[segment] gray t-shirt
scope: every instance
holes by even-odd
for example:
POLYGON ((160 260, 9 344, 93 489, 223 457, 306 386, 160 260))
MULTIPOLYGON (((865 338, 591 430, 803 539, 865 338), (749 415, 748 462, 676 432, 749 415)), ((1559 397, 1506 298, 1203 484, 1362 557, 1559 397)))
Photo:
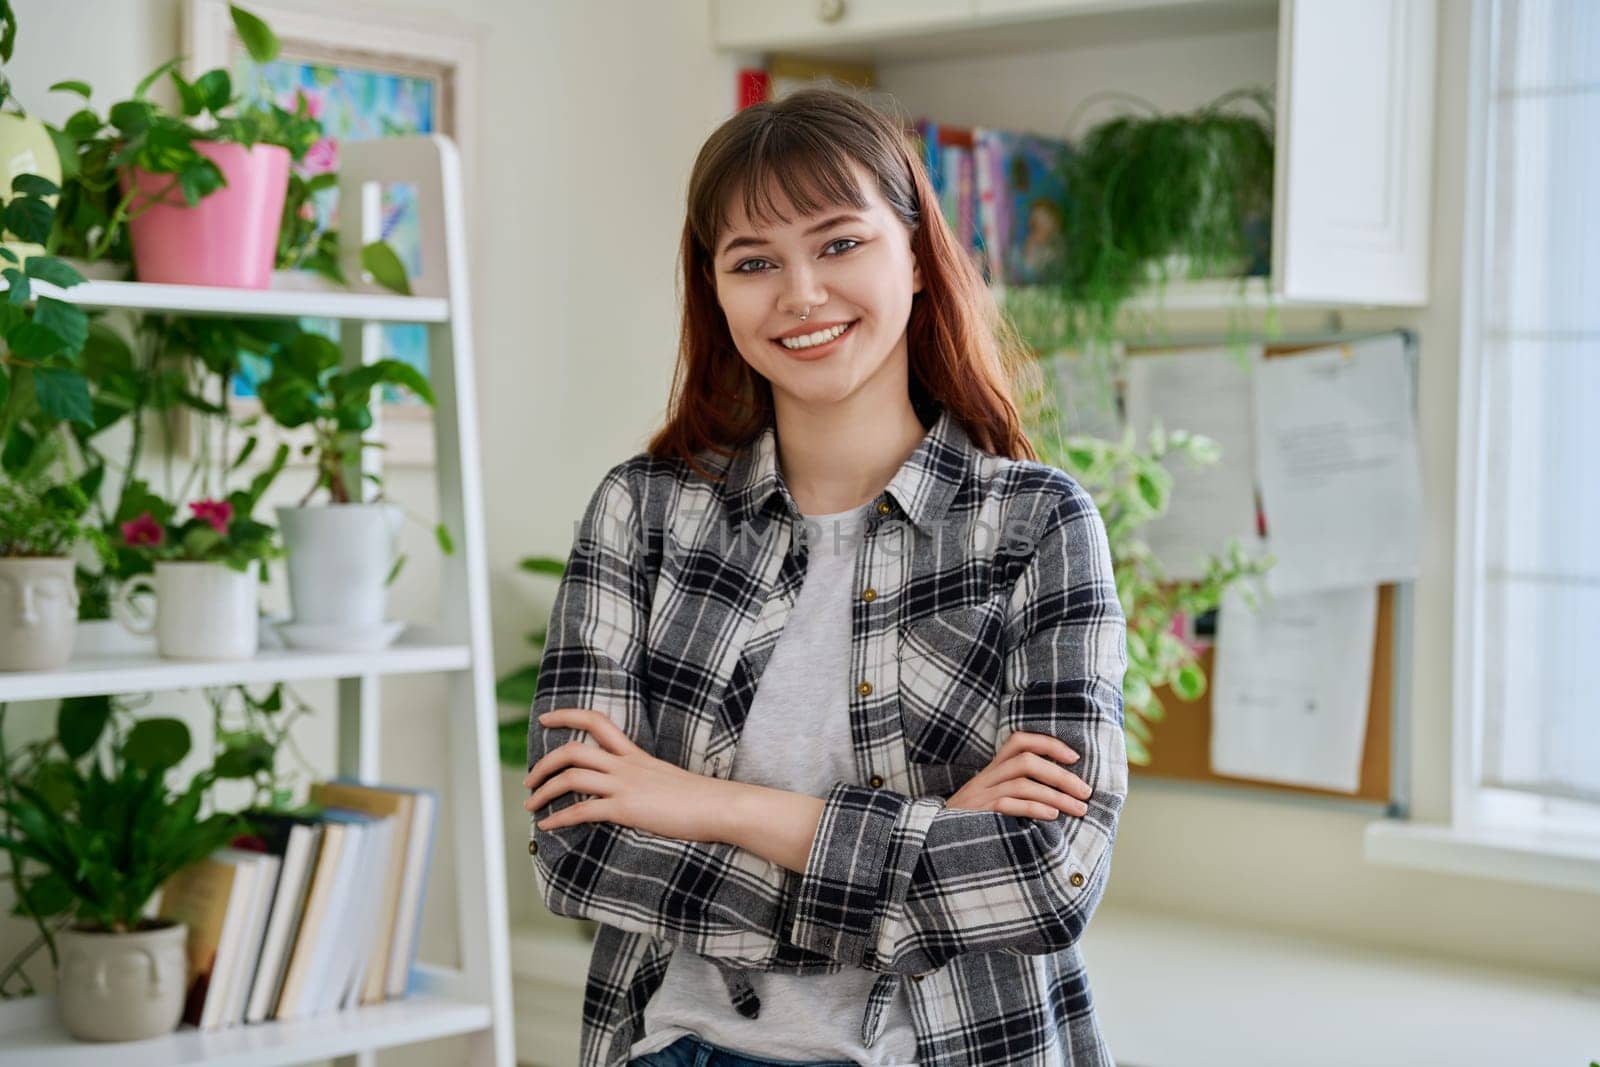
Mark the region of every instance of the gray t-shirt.
MULTIPOLYGON (((857 781, 847 702, 854 573, 863 523, 873 505, 869 503, 843 512, 807 516, 808 570, 797 601, 761 676, 735 754, 730 779, 824 798, 836 780, 857 781), (818 686, 817 678, 836 678, 836 684, 818 686)), ((831 974, 798 975, 754 970, 747 973, 761 1005, 758 1019, 745 1018, 734 1009, 716 965, 680 946, 671 955, 663 984, 645 1006, 642 1036, 631 1045, 630 1058, 657 1051, 691 1032, 707 1042, 754 1057, 793 1061, 849 1061, 874 1067, 915 1067, 915 1039, 905 982, 888 1005, 882 1031, 869 1049, 861 1044, 860 1021, 877 974, 858 967, 831 974)))

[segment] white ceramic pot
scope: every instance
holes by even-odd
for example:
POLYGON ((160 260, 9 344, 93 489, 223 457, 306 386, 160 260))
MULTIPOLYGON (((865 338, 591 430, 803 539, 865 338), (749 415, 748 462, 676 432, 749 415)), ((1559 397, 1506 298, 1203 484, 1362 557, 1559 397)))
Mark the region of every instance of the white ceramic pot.
POLYGON ((187 924, 173 924, 121 934, 72 926, 58 933, 57 997, 63 1024, 74 1038, 89 1041, 123 1041, 144 1039, 172 1032, 178 1025, 184 1008, 188 976, 187 924))
POLYGON ((65 665, 72 656, 79 602, 74 575, 74 560, 59 558, 0 558, 0 670, 12 671, 57 669, 65 665))
POLYGON ((312 507, 276 509, 286 551, 293 624, 359 632, 381 629, 387 620, 387 581, 395 560, 403 514, 397 506, 386 504, 340 504, 312 507))
POLYGON ((132 632, 139 635, 154 633, 159 654, 170 659, 227 660, 254 657, 258 647, 258 607, 259 585, 256 563, 241 572, 220 563, 175 561, 156 562, 153 575, 139 575, 122 585, 111 603, 114 617, 132 632), (133 600, 141 594, 154 595, 154 611, 137 609, 133 600))

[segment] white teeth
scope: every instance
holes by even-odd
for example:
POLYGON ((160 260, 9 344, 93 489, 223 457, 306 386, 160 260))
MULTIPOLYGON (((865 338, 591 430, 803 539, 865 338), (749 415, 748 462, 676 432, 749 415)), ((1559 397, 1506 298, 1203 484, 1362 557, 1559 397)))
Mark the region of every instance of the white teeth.
POLYGON ((781 338, 780 343, 785 347, 792 350, 804 349, 828 342, 838 337, 848 329, 850 324, 842 324, 837 326, 799 337, 781 338))

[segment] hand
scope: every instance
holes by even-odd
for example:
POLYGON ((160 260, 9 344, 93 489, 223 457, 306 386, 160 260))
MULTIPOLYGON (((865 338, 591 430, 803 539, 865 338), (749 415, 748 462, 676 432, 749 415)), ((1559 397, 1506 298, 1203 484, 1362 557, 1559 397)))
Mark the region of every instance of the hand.
POLYGON ((523 783, 534 791, 522 806, 532 813, 566 792, 590 793, 593 799, 581 800, 536 824, 544 831, 590 821, 604 821, 682 840, 710 842, 722 781, 699 775, 655 757, 632 742, 605 714, 595 709, 567 708, 545 713, 538 721, 547 728, 567 727, 587 732, 599 745, 588 744, 580 737, 545 754, 530 770, 523 783))
POLYGON ((1054 736, 1016 730, 1004 742, 990 763, 946 802, 946 807, 967 810, 993 811, 1010 815, 1053 821, 1063 812, 1076 816, 1085 816, 1092 791, 1084 781, 1054 761, 1072 763, 1079 759, 1079 754, 1054 736))

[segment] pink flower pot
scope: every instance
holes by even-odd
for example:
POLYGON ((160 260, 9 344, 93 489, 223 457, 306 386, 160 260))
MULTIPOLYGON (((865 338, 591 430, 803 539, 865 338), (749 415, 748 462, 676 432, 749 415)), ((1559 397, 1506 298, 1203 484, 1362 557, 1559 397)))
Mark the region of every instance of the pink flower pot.
POLYGON ((195 142, 195 149, 218 165, 227 184, 191 207, 176 186, 161 195, 175 175, 146 172, 135 167, 122 174, 124 191, 131 180, 138 191, 131 204, 130 232, 137 279, 142 282, 265 289, 269 285, 287 189, 291 155, 285 147, 259 144, 249 148, 229 143, 195 142))

